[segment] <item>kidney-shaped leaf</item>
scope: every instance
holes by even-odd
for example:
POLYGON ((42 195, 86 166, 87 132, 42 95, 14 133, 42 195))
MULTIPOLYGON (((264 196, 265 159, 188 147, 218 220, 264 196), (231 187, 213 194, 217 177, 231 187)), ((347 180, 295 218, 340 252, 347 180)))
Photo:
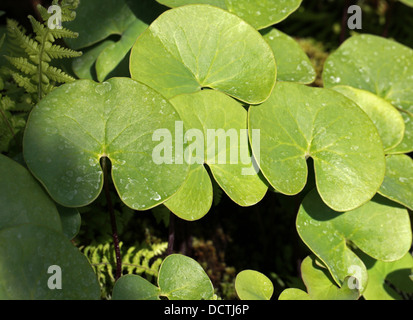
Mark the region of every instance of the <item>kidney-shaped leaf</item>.
POLYGON ((118 300, 159 300, 160 296, 165 297, 170 300, 211 300, 214 294, 214 290, 210 279, 200 265, 194 259, 178 254, 172 254, 165 258, 160 267, 158 277, 158 288, 138 275, 130 275, 122 277, 116 282, 113 292, 113 299, 118 300))
POLYGON ((152 156, 152 151, 159 142, 153 141, 152 135, 155 130, 160 129, 170 130, 173 138, 175 123, 180 119, 173 106, 154 90, 133 80, 125 78, 115 78, 101 84, 88 80, 81 80, 61 86, 51 93, 34 108, 29 118, 24 138, 24 154, 28 167, 45 186, 53 198, 62 205, 70 207, 84 206, 92 202, 99 194, 103 185, 102 172, 99 162, 102 157, 108 157, 112 164, 112 175, 115 186, 123 202, 135 210, 145 210, 160 204, 176 192, 185 179, 188 167, 186 163, 180 164, 171 156, 167 163, 156 164, 152 156))
POLYGON ((383 183, 378 192, 382 195, 405 206, 411 210, 413 210, 413 159, 406 155, 388 155, 386 158, 386 174, 383 183))
POLYGON ((62 224, 63 233, 67 238, 71 240, 72 239, 77 235, 80 229, 81 225, 81 217, 79 212, 76 208, 72 208, 64 207, 60 205, 56 205, 57 209, 59 213, 62 224))
POLYGON ((314 189, 305 198, 299 210, 296 223, 298 233, 303 241, 328 268, 336 282, 340 285, 351 270, 357 272, 356 277, 360 282, 361 292, 366 288, 367 280, 367 273, 366 268, 362 261, 349 247, 347 243, 351 241, 361 250, 375 259, 386 261, 395 261, 404 256, 411 246, 412 236, 409 215, 406 209, 389 200, 378 195, 371 201, 356 209, 345 213, 335 212, 325 205, 314 189))
POLYGON ((166 297, 170 300, 211 300, 214 294, 214 290, 211 282, 208 276, 200 265, 194 259, 178 254, 172 254, 165 259, 160 267, 158 279, 158 285, 161 291, 161 295, 166 297))
POLYGON ((158 2, 166 6, 173 8, 180 6, 191 4, 207 4, 219 7, 223 9, 227 8, 226 4, 226 0, 155 0, 158 2))
POLYGON ((152 0, 141 0, 137 1, 129 0, 108 0, 102 5, 100 0, 89 0, 80 2, 75 19, 67 24, 70 29, 79 33, 79 37, 75 39, 68 39, 67 42, 72 48, 77 49, 88 47, 114 35, 121 37, 116 42, 108 40, 104 42, 93 51, 97 54, 89 54, 73 60, 74 69, 78 76, 85 76, 87 65, 91 66, 96 60, 96 70, 99 81, 103 81, 110 72, 122 61, 129 51, 136 39, 147 27, 163 10, 162 6, 152 0))
POLYGON ((402 142, 395 148, 389 151, 393 153, 404 153, 413 151, 413 50, 394 41, 371 35, 359 35, 350 38, 342 44, 338 50, 329 56, 324 66, 323 77, 324 86, 328 88, 338 85, 346 85, 369 91, 383 98, 395 106, 400 112, 404 119, 406 127, 404 138, 402 142))
POLYGON ((121 277, 116 282, 113 289, 112 298, 114 300, 159 300, 160 289, 156 286, 151 283, 147 280, 138 275, 129 274, 121 277))
POLYGON ((296 194, 304 188, 307 178, 307 157, 313 157, 318 191, 326 204, 337 211, 346 211, 356 208, 371 199, 379 188, 383 180, 385 169, 385 159, 381 140, 376 128, 368 116, 353 102, 335 91, 321 88, 313 88, 302 85, 284 82, 278 82, 270 98, 263 104, 249 109, 249 130, 259 129, 261 133, 260 151, 252 144, 253 154, 260 152, 260 167, 263 174, 274 188, 279 192, 290 195, 296 194))
POLYGON ((368 91, 358 89, 348 86, 337 86, 332 88, 354 101, 371 119, 376 126, 382 140, 385 151, 390 150, 400 144, 404 136, 405 127, 404 120, 399 111, 390 104, 390 103, 383 99, 368 91))
POLYGON ((284 33, 274 28, 269 28, 260 31, 267 42, 268 42, 274 53, 277 67, 277 81, 285 81, 296 82, 305 84, 312 83, 316 77, 316 73, 312 64, 309 58, 297 42, 296 40, 284 33))
POLYGON ((79 252, 78 248, 74 247, 64 235, 47 227, 29 224, 0 230, 0 277, 1 281, 0 290, 0 299, 23 300, 45 300, 56 299, 81 300, 98 299, 100 295, 100 287, 95 274, 86 257, 79 252))
POLYGON ((57 209, 54 203, 27 169, 11 159, 1 154, 0 157, 0 230, 22 224, 29 223, 46 226, 57 231, 62 231, 62 226, 57 209))
POLYGON ((257 29, 261 29, 280 22, 288 17, 292 13, 300 7, 302 0, 262 0, 258 1, 252 0, 226 0, 228 10, 238 15, 257 29))
POLYGON ((350 276, 343 283, 342 287, 340 289, 331 277, 327 269, 323 268, 318 264, 316 262, 316 258, 312 255, 304 259, 301 265, 301 276, 308 292, 304 292, 302 289, 291 288, 284 290, 278 298, 280 300, 357 300, 360 295, 359 291, 354 287, 348 284, 352 284, 350 276))
POLYGON ((282 21, 288 17, 293 12, 298 9, 302 1, 303 0, 262 0, 258 1, 252 0, 156 0, 160 3, 170 7, 176 7, 189 4, 208 4, 223 8, 237 15, 253 26, 257 29, 262 29, 282 21))
POLYGON ((184 141, 190 145, 184 151, 186 161, 193 163, 190 172, 183 187, 169 200, 165 204, 170 210, 182 218, 188 220, 200 219, 211 208, 213 193, 212 185, 204 164, 208 165, 216 181, 232 200, 242 206, 249 206, 257 203, 263 198, 267 190, 267 185, 258 174, 249 148, 247 124, 247 112, 238 102, 222 93, 211 90, 205 90, 196 93, 177 96, 170 101, 179 113, 187 130, 183 136, 184 141))
POLYGON ((360 255, 367 268, 369 280, 366 289, 363 294, 363 297, 368 300, 402 300, 402 298, 398 292, 393 288, 395 288, 400 292, 408 293, 409 294, 413 293, 413 281, 409 279, 413 266, 413 256, 408 252, 404 257, 396 261, 386 262, 375 260, 364 254, 360 255))
POLYGON ((273 294, 274 288, 272 283, 270 279, 263 274, 259 272, 252 270, 244 270, 238 274, 235 280, 235 289, 239 298, 242 300, 270 300, 273 294))
POLYGON ((167 11, 151 24, 147 30, 139 37, 132 49, 130 61, 130 71, 132 78, 142 82, 157 90, 168 98, 184 93, 192 93, 200 90, 205 87, 216 89, 245 102, 253 104, 265 101, 269 96, 274 86, 276 79, 276 65, 271 48, 258 32, 240 18, 222 9, 206 5, 189 5, 167 11))

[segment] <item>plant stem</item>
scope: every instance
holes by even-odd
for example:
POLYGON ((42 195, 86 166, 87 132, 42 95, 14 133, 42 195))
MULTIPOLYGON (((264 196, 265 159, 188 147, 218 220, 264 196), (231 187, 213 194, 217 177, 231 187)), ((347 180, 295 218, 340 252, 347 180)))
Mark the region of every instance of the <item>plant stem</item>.
POLYGON ((170 213, 169 226, 168 245, 167 251, 167 255, 169 255, 173 253, 174 244, 175 236, 175 218, 173 213, 172 212, 170 213))
POLYGON ((107 165, 107 157, 102 157, 102 165, 104 177, 104 189, 107 202, 108 210, 110 215, 112 230, 112 235, 114 243, 116 260, 116 274, 115 278, 116 280, 120 278, 122 274, 122 262, 119 243, 116 220, 114 209, 110 194, 108 174, 107 165))

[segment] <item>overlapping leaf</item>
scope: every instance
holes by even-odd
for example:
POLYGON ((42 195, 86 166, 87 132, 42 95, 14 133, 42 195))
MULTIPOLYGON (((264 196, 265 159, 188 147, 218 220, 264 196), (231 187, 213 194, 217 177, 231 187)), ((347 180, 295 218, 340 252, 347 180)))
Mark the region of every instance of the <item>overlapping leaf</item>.
POLYGON ((175 121, 181 120, 172 105, 153 89, 127 78, 115 78, 101 84, 88 80, 81 80, 60 87, 52 92, 35 107, 30 116, 24 138, 24 154, 28 167, 43 184, 54 199, 60 204, 71 207, 83 206, 93 201, 99 194, 103 185, 102 172, 99 162, 102 157, 110 158, 112 166, 112 177, 117 190, 123 202, 135 210, 144 210, 158 205, 174 194, 184 181, 188 167, 186 163, 180 164, 173 155, 166 163, 156 164, 151 153, 158 143, 152 139, 152 133, 158 129, 169 130, 174 138, 175 121))
POLYGON ((60 219, 62 223, 62 229, 63 233, 67 238, 71 240, 77 235, 80 230, 81 222, 81 217, 79 211, 75 208, 70 208, 57 205, 57 209, 59 213, 60 219))
POLYGON ((382 195, 405 206, 411 210, 413 210, 413 161, 408 155, 388 155, 386 158, 386 174, 383 183, 378 192, 382 195))
POLYGON ((185 5, 192 4, 207 4, 219 7, 223 9, 227 9, 226 2, 225 0, 155 0, 158 2, 166 6, 173 8, 185 5))
POLYGON ((378 195, 371 201, 359 208, 345 213, 339 213, 335 212, 325 205, 314 189, 305 198, 300 208, 296 222, 298 233, 304 242, 326 266, 337 283, 341 285, 350 272, 355 272, 355 276, 359 281, 359 286, 361 293, 365 290, 368 277, 366 268, 363 262, 351 249, 349 242, 353 243, 361 250, 375 259, 383 261, 394 261, 403 257, 409 251, 412 241, 412 234, 408 211, 404 208, 400 207, 395 203, 378 195))
POLYGON ((355 103, 335 91, 319 88, 314 88, 292 83, 278 82, 269 100, 259 106, 249 108, 249 130, 260 129, 261 142, 259 150, 253 146, 253 154, 260 152, 260 167, 263 174, 274 188, 279 192, 290 195, 297 194, 304 188, 307 178, 307 167, 306 158, 313 157, 318 191, 327 205, 337 211, 347 211, 360 206, 372 198, 379 188, 383 180, 385 169, 385 159, 381 139, 372 121, 355 103))
POLYGON ((369 280, 366 289, 363 294, 363 297, 368 300, 402 300, 401 292, 410 294, 413 293, 413 279, 410 278, 413 268, 413 256, 408 252, 404 257, 396 261, 390 262, 386 262, 375 260, 365 255, 360 255, 367 268, 369 280), (393 288, 397 288, 398 292, 393 288))
POLYGON ((261 31, 264 38, 269 44, 273 51, 277 66, 277 81, 285 81, 296 82, 306 84, 312 83, 315 79, 316 73, 309 58, 299 45, 293 38, 282 32, 274 28, 269 28, 261 31))
POLYGON ((252 270, 244 270, 238 274, 235 280, 235 289, 239 298, 242 300, 270 300, 273 294, 274 288, 272 283, 270 279, 263 274, 259 272, 252 270))
POLYGON ((239 103, 222 93, 211 90, 206 90, 196 93, 177 96, 171 100, 181 117, 187 130, 183 139, 189 144, 185 151, 185 161, 192 163, 191 170, 183 187, 169 200, 164 203, 169 209, 183 219, 192 220, 198 219, 207 213, 211 206, 213 195, 212 184, 204 164, 208 165, 214 178, 231 199, 242 206, 249 206, 257 203, 263 198, 267 190, 267 185, 257 173, 258 169, 254 167, 255 162, 252 158, 248 143, 247 120, 247 112, 239 103))
POLYGON ((263 102, 269 97, 276 81, 276 66, 273 53, 267 42, 262 38, 260 34, 240 18, 219 8, 206 5, 189 5, 167 11, 151 24, 147 30, 139 37, 132 49, 130 61, 130 71, 132 78, 142 82, 157 90, 168 98, 181 94, 197 92, 206 87, 218 90, 245 102, 252 104, 263 102))
POLYGON ((211 300, 214 294, 214 290, 210 279, 200 265, 194 259, 178 254, 171 254, 163 262, 159 270, 158 281, 158 287, 137 275, 130 275, 119 279, 114 286, 113 295, 113 300, 159 300, 160 296, 168 298, 170 300, 211 300))
POLYGON ((283 0, 263 0, 259 1, 249 0, 226 0, 227 7, 229 11, 234 13, 245 20, 257 29, 261 29, 272 25, 285 19, 293 12, 298 9, 301 4, 302 0, 291 0, 287 1, 283 0))
POLYGON ((307 289, 307 293, 300 289, 292 288, 287 289, 282 292, 278 299, 281 300, 357 300, 360 295, 359 291, 353 287, 353 283, 351 277, 348 277, 343 283, 342 288, 338 287, 330 275, 327 269, 324 268, 319 265, 315 257, 312 254, 304 259, 301 265, 301 276, 307 289))
POLYGON ((99 46, 100 52, 95 51, 93 55, 89 54, 74 60, 74 69, 78 76, 82 77, 88 70, 88 65, 84 61, 90 59, 94 54, 95 59, 91 62, 96 62, 96 71, 99 82, 105 80, 109 73, 116 68, 119 64, 127 55, 136 39, 147 27, 163 10, 162 6, 151 0, 141 0, 137 1, 127 0, 113 0, 105 1, 104 6, 100 1, 93 0, 81 1, 78 8, 76 18, 67 25, 73 30, 79 32, 79 37, 74 40, 69 40, 68 43, 72 48, 78 49, 88 47, 114 35, 121 37, 116 42, 108 40, 113 43, 103 46, 99 46))
POLYGON ((0 231, 0 277, 1 281, 0 290, 0 300, 43 300, 54 299, 83 300, 98 299, 100 295, 100 288, 95 274, 86 257, 79 252, 78 248, 74 247, 63 234, 47 227, 31 224, 25 224, 0 231), (53 289, 48 286, 49 281, 54 284, 53 276, 54 272, 48 273, 50 266, 59 266, 61 273, 61 289, 53 289))
POLYGON ((377 128, 383 143, 384 150, 387 151, 397 146, 402 140, 404 136, 405 126, 403 118, 400 113, 390 103, 368 91, 358 89, 348 86, 337 86, 332 88, 354 101, 370 117, 377 128))
POLYGON ((288 17, 293 12, 298 9, 302 1, 303 0, 262 0, 258 1, 252 0, 157 0, 158 2, 170 7, 176 7, 189 4, 208 4, 226 9, 242 18, 257 29, 262 29, 282 21, 288 17))
POLYGON ((136 275, 129 274, 121 277, 115 284, 113 291, 112 298, 114 300, 159 300, 160 290, 159 288, 140 276, 136 275))
POLYGON ((0 155, 0 230, 19 225, 29 223, 41 225, 60 232, 62 231, 62 225, 55 205, 29 171, 19 164, 4 155, 0 155))
POLYGON ((59 299, 97 299, 100 295, 100 288, 94 273, 86 258, 73 246, 65 235, 59 214, 54 203, 27 169, 4 155, 0 155, 0 267, 0 300, 59 299), (54 275, 48 272, 49 266, 58 265, 61 269, 62 283, 62 289, 51 290, 48 285, 49 278, 54 275))
POLYGON ((396 147, 388 152, 391 153, 405 153, 413 151, 413 50, 394 41, 371 35, 360 35, 352 37, 342 44, 338 50, 329 56, 325 64, 323 75, 323 80, 325 87, 329 88, 338 85, 347 85, 359 89, 367 90, 383 98, 389 102, 399 110, 404 119, 406 128, 403 141, 396 147))

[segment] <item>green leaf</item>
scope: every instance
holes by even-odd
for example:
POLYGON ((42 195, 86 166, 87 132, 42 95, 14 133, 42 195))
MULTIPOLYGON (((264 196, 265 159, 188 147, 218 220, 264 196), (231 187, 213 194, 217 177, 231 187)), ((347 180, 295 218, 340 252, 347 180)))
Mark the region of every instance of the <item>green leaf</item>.
POLYGON ((184 150, 186 161, 193 163, 191 170, 183 187, 169 200, 165 204, 170 210, 183 219, 190 220, 199 219, 208 212, 212 204, 213 192, 212 185, 204 164, 208 165, 216 181, 232 200, 242 206, 254 205, 263 198, 267 190, 267 185, 254 169, 254 162, 249 147, 247 135, 247 112, 238 102, 222 93, 211 90, 204 90, 200 92, 178 96, 170 100, 180 115, 187 130, 183 138, 185 142, 192 140, 186 150, 184 150))
POLYGON ((25 159, 29 168, 44 185, 55 201, 67 207, 80 207, 91 203, 101 192, 103 181, 99 161, 103 156, 111 160, 113 181, 123 203, 136 210, 146 210, 163 202, 177 191, 184 181, 187 174, 188 165, 171 156, 167 163, 156 164, 151 154, 158 142, 153 141, 152 133, 158 129, 174 131, 175 121, 181 120, 172 105, 153 89, 127 78, 113 78, 102 84, 87 80, 80 80, 59 87, 44 98, 33 110, 28 121, 23 142, 25 159))
POLYGON ((270 47, 257 31, 238 17, 219 8, 206 5, 189 5, 167 11, 151 24, 147 30, 139 37, 132 49, 130 61, 130 71, 132 78, 147 84, 169 98, 180 94, 197 92, 206 87, 221 91, 242 101, 252 104, 263 102, 268 98, 274 86, 276 79, 276 66, 273 53, 270 47))
POLYGON ((405 206, 411 210, 413 210, 413 161, 408 155, 390 155, 386 157, 386 174, 383 183, 378 192, 382 195, 392 200, 405 206))
POLYGON ((63 231, 63 232, 68 239, 71 240, 78 234, 80 229, 81 223, 81 217, 79 212, 76 208, 72 208, 64 207, 60 205, 56 205, 57 209, 59 213, 62 225, 63 231))
POLYGON ((80 49, 92 45, 101 41, 112 35, 118 35, 122 37, 129 27, 133 25, 137 20, 148 23, 158 16, 162 11, 161 7, 155 1, 149 0, 142 0, 138 1, 128 0, 107 0, 103 6, 99 0, 90 0, 86 1, 81 1, 77 9, 76 19, 67 23, 68 28, 79 33, 78 39, 67 39, 67 43, 74 49, 80 49), (99 6, 99 10, 95 9, 99 6))
POLYGON ((102 52, 99 55, 96 61, 96 65, 97 79, 101 82, 105 80, 111 71, 115 69, 120 63, 124 58, 130 50, 135 42, 137 37, 148 27, 143 21, 137 20, 126 30, 119 41, 111 44, 104 48, 102 52))
POLYGON ((210 279, 200 265, 194 259, 178 254, 173 254, 166 257, 160 267, 158 277, 158 288, 146 280, 139 276, 134 275, 124 276, 119 279, 114 286, 113 295, 113 300, 159 300, 160 296, 168 298, 170 300, 211 300, 214 294, 214 290, 210 279))
POLYGON ((307 289, 308 293, 305 292, 299 289, 291 288, 284 290, 278 298, 280 300, 356 300, 359 298, 360 294, 358 290, 349 286, 350 282, 348 277, 341 288, 337 286, 327 270, 319 265, 312 254, 304 259, 301 265, 301 275, 307 289))
POLYGON ((225 0, 229 11, 234 13, 249 23, 257 29, 262 29, 282 21, 288 17, 292 13, 300 7, 302 0, 291 0, 287 1, 281 0, 263 0, 259 1, 251 0, 225 0))
POLYGON ((219 7, 223 9, 227 9, 226 2, 225 0, 155 0, 158 2, 162 4, 171 8, 173 8, 185 5, 192 4, 208 4, 219 7))
POLYGON ((287 1, 281 0, 262 0, 258 1, 252 0, 156 0, 160 3, 173 8, 180 6, 191 4, 208 4, 219 7, 223 9, 226 9, 243 19, 257 29, 262 29, 282 21, 288 17, 293 12, 298 9, 301 4, 302 0, 291 0, 287 1))
POLYGON ((136 39, 147 27, 164 9, 153 0, 141 0, 137 1, 129 0, 113 0, 105 1, 104 7, 99 0, 89 0, 80 2, 77 12, 76 19, 68 23, 68 26, 79 33, 78 39, 68 39, 67 42, 73 48, 83 48, 102 42, 96 47, 100 48, 95 50, 86 58, 79 58, 75 64, 83 64, 85 59, 88 65, 93 57, 96 62, 96 71, 99 81, 105 80, 110 73, 116 68, 127 55, 136 39), (115 42, 106 38, 111 36, 120 36, 119 40, 115 42), (97 6, 101 9, 96 11, 97 6), (100 51, 99 55, 96 54, 100 51))
POLYGON ((37 181, 33 177, 27 169, 11 159, 3 155, 0 155, 0 230, 22 224, 30 223, 32 224, 41 225, 60 232, 62 231, 62 226, 58 212, 53 202, 47 195, 37 181))
POLYGON ((284 82, 278 82, 270 98, 263 104, 249 109, 249 130, 259 129, 261 138, 260 150, 252 146, 254 155, 260 152, 260 167, 263 174, 276 190, 287 195, 293 195, 301 192, 306 184, 308 172, 306 158, 313 157, 318 191, 326 204, 337 211, 347 211, 358 207, 370 200, 381 186, 385 171, 385 159, 381 139, 372 121, 354 102, 332 90, 308 87, 303 85, 284 82))
POLYGON ((408 6, 413 7, 413 0, 400 0, 400 1, 408 6))
POLYGON ((363 294, 363 297, 368 300, 402 300, 401 295, 392 288, 395 288, 405 293, 413 293, 413 282, 409 277, 410 274, 413 267, 413 258, 410 253, 406 253, 406 255, 400 259, 393 262, 386 262, 375 260, 365 255, 360 255, 366 265, 369 279, 366 289, 363 294))
POLYGON ((27 224, 5 229, 0 231, 0 274, 1 283, 0 288, 0 300, 45 300, 54 299, 83 300, 98 299, 100 295, 100 288, 93 270, 85 256, 81 254, 77 248, 72 245, 64 235, 47 227, 30 224, 27 224), (56 271, 49 270, 49 266, 59 266, 61 271, 61 289, 50 289, 47 283, 55 283, 54 277, 59 275, 56 271))
POLYGON ((402 140, 404 136, 405 124, 400 112, 385 100, 375 95, 368 91, 357 89, 347 86, 337 86, 332 88, 338 92, 339 92, 355 102, 371 119, 377 128, 383 143, 384 150, 387 151, 397 146, 402 140))
POLYGON ((395 203, 378 195, 371 201, 359 208, 345 213, 335 212, 325 205, 314 189, 305 198, 299 210, 296 223, 298 233, 303 241, 328 268, 336 282, 341 285, 351 271, 357 272, 355 276, 359 281, 360 292, 363 292, 367 284, 367 273, 366 268, 362 261, 351 249, 349 242, 353 243, 361 250, 373 258, 384 261, 394 261, 403 257, 410 248, 412 241, 412 234, 408 212, 405 208, 400 207, 395 203))
POLYGON ((270 279, 263 274, 259 272, 252 270, 244 270, 237 275, 235 281, 235 289, 239 298, 242 300, 270 300, 273 294, 274 288, 272 283, 270 279))
POLYGON ((96 45, 85 49, 82 56, 77 58, 73 59, 72 65, 73 71, 79 78, 83 79, 87 79, 94 80, 94 69, 95 63, 100 54, 104 51, 104 49, 110 46, 116 42, 109 40, 104 40, 96 45))
POLYGON ((283 290, 278 298, 278 300, 312 300, 306 292, 300 289, 294 288, 288 288, 284 290, 283 290))
POLYGON ((145 279, 140 276, 136 275, 129 274, 121 277, 116 282, 114 286, 112 296, 112 300, 159 300, 160 289, 145 279))
POLYGON ((328 88, 338 85, 347 85, 359 89, 369 91, 383 98, 395 106, 400 112, 404 119, 406 128, 403 141, 395 148, 389 151, 392 153, 405 153, 413 151, 413 50, 394 41, 371 35, 359 35, 350 38, 342 44, 338 50, 329 56, 324 66, 323 77, 324 86, 328 88))
POLYGON ((277 81, 285 81, 296 82, 306 84, 312 83, 316 77, 316 73, 310 60, 297 42, 293 38, 282 32, 274 28, 269 28, 261 31, 261 33, 272 49, 274 54, 277 66, 277 81))
POLYGON ((167 208, 182 219, 189 221, 194 221, 202 218, 211 209, 213 198, 213 187, 208 173, 203 165, 194 165, 191 169, 182 187, 168 200, 164 203, 167 208))
POLYGON ((161 295, 166 297, 170 300, 210 300, 214 294, 214 289, 208 276, 199 264, 191 258, 177 254, 171 254, 163 262, 159 270, 158 283, 159 287, 161 290, 161 295))

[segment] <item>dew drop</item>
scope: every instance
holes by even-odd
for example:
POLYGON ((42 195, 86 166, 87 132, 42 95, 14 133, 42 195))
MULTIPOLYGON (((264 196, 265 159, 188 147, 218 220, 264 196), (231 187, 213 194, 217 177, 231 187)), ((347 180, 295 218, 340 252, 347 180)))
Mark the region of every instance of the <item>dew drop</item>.
POLYGON ((104 82, 101 84, 96 86, 95 91, 97 93, 101 95, 102 95, 110 91, 111 89, 112 88, 110 83, 108 82, 104 82))

